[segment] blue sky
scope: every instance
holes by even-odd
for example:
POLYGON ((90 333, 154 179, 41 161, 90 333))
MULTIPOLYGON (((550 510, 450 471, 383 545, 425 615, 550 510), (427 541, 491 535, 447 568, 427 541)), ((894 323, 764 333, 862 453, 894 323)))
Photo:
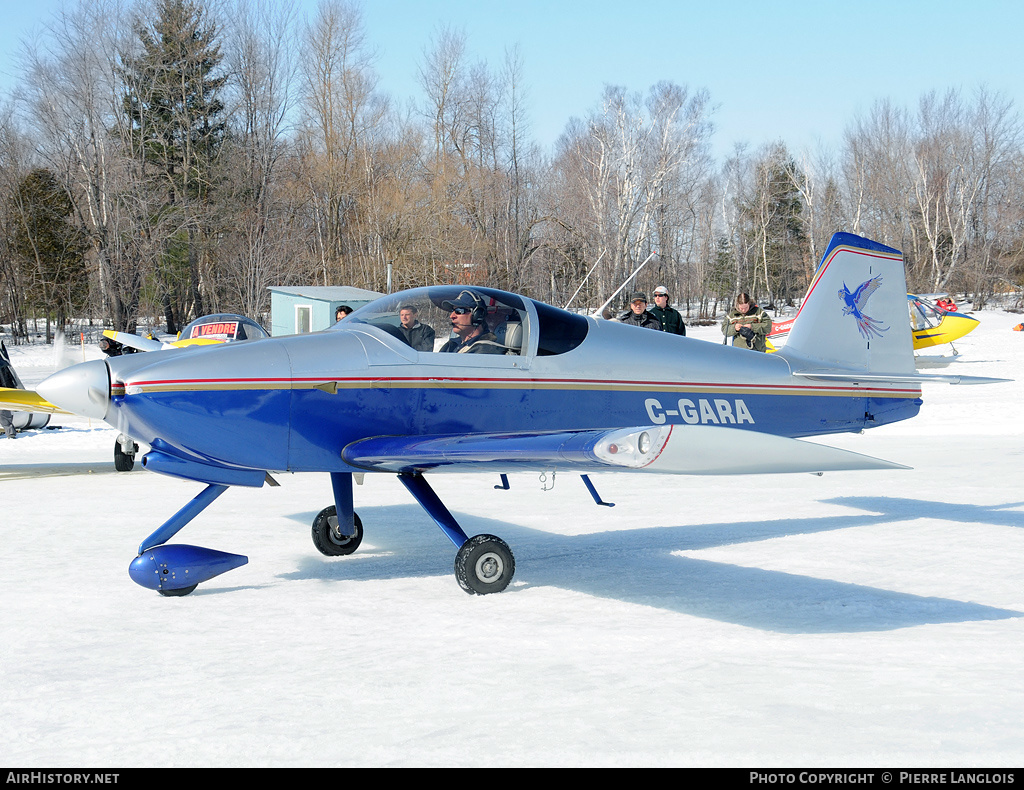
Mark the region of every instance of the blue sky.
MULTIPOLYGON (((992 0, 909 2, 748 1, 658 0, 569 2, 564 0, 363 0, 366 36, 378 52, 379 87, 400 101, 417 97, 416 68, 437 29, 446 25, 466 33, 469 57, 499 68, 507 48, 518 44, 523 57, 532 135, 542 146, 551 147, 571 116, 581 116, 597 105, 604 84, 612 83, 643 91, 662 79, 708 90, 716 106, 714 149, 720 155, 742 140, 752 146, 782 138, 792 149, 839 144, 845 124, 881 97, 913 108, 924 91, 958 88, 969 94, 982 84, 1024 107, 1024 3, 992 0)), ((36 0, 15 4, 8 0, 0 33, 0 90, 9 90, 20 40, 59 8, 62 0, 36 0)), ((301 0, 300 8, 312 14, 316 0, 301 0)))

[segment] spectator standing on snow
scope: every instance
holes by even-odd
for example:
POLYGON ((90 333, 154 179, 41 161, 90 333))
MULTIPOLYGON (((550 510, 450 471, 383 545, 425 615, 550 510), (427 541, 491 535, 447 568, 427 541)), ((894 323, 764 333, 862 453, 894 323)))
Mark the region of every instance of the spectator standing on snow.
POLYGON ((767 350, 766 339, 771 330, 772 322, 767 313, 753 301, 747 293, 741 293, 736 298, 733 309, 723 320, 721 328, 726 339, 732 339, 732 346, 763 352, 767 350))
POLYGON ((647 305, 646 295, 641 292, 634 292, 631 297, 630 302, 630 309, 619 316, 618 319, 621 323, 653 329, 661 331, 661 323, 646 309, 647 305))
POLYGON ((669 305, 669 294, 666 286, 659 286, 654 292, 655 306, 647 310, 659 321, 662 331, 682 336, 686 335, 685 325, 681 314, 669 305))

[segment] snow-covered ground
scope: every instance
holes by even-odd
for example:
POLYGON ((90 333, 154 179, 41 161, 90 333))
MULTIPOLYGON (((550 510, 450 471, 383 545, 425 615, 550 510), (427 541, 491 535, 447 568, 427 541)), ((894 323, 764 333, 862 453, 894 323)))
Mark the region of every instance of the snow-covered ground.
MULTIPOLYGON (((135 585, 126 573, 139 542, 197 492, 200 486, 143 471, 113 472, 113 430, 78 418, 57 418, 62 427, 0 440, 0 753, 5 764, 28 766, 214 766, 389 765, 1018 766, 1024 763, 1024 493, 1024 334, 1010 330, 1023 316, 985 310, 980 328, 956 344, 962 355, 947 370, 1017 379, 1012 383, 975 387, 929 384, 921 417, 900 424, 820 441, 913 466, 911 471, 713 478, 595 475, 598 490, 615 508, 596 507, 578 477, 560 474, 547 492, 536 475, 511 475, 511 491, 495 490, 492 476, 438 476, 432 483, 469 532, 503 536, 517 556, 516 581, 503 595, 467 596, 453 579, 454 547, 393 477, 368 475, 355 497, 367 534, 360 551, 347 558, 323 558, 310 543, 310 522, 332 497, 325 475, 279 475, 281 488, 231 489, 176 539, 248 555, 250 562, 181 598, 165 598, 135 585)), ((53 371, 55 353, 47 347, 9 347, 14 365, 29 387, 53 371)), ((719 343, 716 326, 690 333, 719 343)))

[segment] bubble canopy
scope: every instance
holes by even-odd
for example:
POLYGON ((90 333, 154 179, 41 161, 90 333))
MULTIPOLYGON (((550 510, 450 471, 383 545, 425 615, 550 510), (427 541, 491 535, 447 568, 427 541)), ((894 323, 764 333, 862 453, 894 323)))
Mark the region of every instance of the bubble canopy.
POLYGON ((452 285, 417 288, 382 297, 360 308, 331 328, 341 328, 361 323, 375 326, 404 343, 408 343, 400 328, 402 310, 412 310, 415 320, 434 329, 439 348, 447 338, 452 328, 451 316, 454 309, 475 310, 475 317, 506 346, 506 354, 544 356, 565 353, 579 346, 587 335, 589 322, 587 318, 514 294, 486 287, 452 285))

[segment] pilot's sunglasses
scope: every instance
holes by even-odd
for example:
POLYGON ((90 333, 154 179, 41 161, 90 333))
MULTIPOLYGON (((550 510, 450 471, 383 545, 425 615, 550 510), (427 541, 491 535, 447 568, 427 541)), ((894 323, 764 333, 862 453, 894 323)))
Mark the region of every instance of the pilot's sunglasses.
POLYGON ((472 310, 472 308, 462 307, 457 307, 452 310, 453 313, 460 315, 469 314, 472 310))

